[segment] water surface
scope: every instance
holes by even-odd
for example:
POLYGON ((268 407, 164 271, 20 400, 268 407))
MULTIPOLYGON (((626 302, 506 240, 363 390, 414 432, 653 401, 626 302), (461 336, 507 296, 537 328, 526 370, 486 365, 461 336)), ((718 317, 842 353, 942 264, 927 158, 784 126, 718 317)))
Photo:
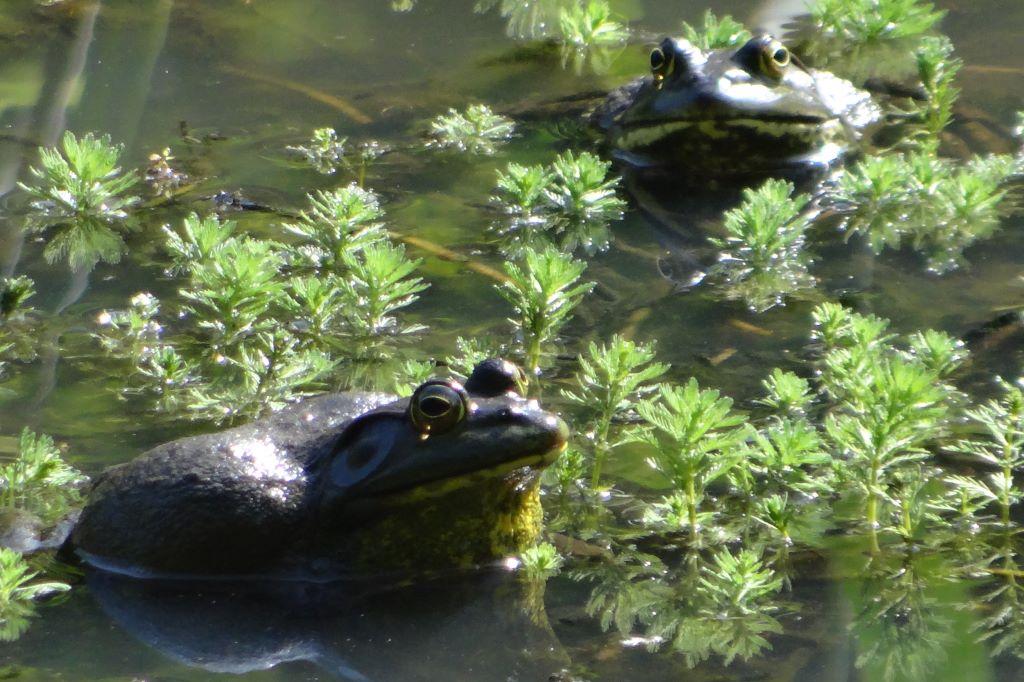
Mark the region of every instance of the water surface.
MULTIPOLYGON (((289 210, 303 206, 306 193, 351 180, 301 167, 283 150, 328 125, 354 140, 380 139, 398 150, 370 169, 366 184, 381 194, 391 230, 427 239, 495 267, 502 263, 487 204, 496 171, 510 161, 547 162, 566 145, 554 126, 530 124, 493 158, 467 158, 421 150, 423 133, 433 115, 481 101, 501 110, 619 84, 645 69, 647 44, 699 16, 706 3, 635 0, 611 3, 635 33, 630 45, 614 52, 606 73, 564 67, 556 52, 537 48, 547 26, 536 20, 559 1, 520 2, 334 0, 82 0, 45 8, 30 0, 7 0, 0 9, 0 275, 28 274, 40 290, 33 303, 47 319, 37 361, 18 367, 8 386, 18 394, 0 410, 0 436, 11 437, 26 425, 68 444, 71 461, 89 475, 200 425, 163 420, 117 397, 119 382, 90 336, 101 310, 121 307, 138 290, 172 299, 179 284, 167 277, 157 229, 193 210, 206 211, 214 191, 239 189, 256 201, 289 210), (185 168, 202 182, 180 202, 145 212, 122 263, 79 274, 43 261, 42 242, 21 232, 26 199, 14 186, 37 161, 36 146, 54 144, 64 130, 102 132, 125 144, 125 166, 142 167, 149 154, 169 146, 185 168), (183 126, 196 138, 216 138, 196 145, 182 141, 183 126)), ((315 680, 335 676, 376 679, 538 679, 564 669, 585 679, 870 679, 879 671, 855 666, 872 637, 862 580, 844 580, 836 558, 811 559, 789 598, 798 605, 766 655, 726 667, 718 657, 690 670, 681 657, 624 641, 583 612, 590 587, 561 576, 549 582, 541 598, 547 619, 536 618, 537 597, 510 598, 520 588, 492 576, 473 586, 423 587, 389 600, 427 604, 399 616, 378 604, 340 602, 331 614, 297 597, 239 612, 207 611, 186 601, 215 626, 191 635, 219 652, 187 646, 187 611, 138 612, 143 597, 105 594, 93 585, 77 588, 65 603, 45 608, 23 639, 0 647, 0 661, 25 671, 20 679, 208 679, 213 671, 236 672, 246 679, 315 680), (258 630, 275 644, 251 656, 258 630)), ((659 274, 658 257, 701 241, 713 224, 696 220, 668 226, 634 205, 613 228, 611 248, 589 257, 588 276, 600 284, 565 334, 564 357, 549 375, 568 377, 583 343, 628 328, 638 339, 656 340, 675 380, 695 376, 749 406, 768 368, 797 366, 805 359, 811 299, 757 315, 706 286, 683 292, 659 274)), ((876 257, 832 233, 814 235, 821 295, 891 319, 897 332, 933 327, 961 336, 1022 301, 1020 219, 1006 219, 996 237, 967 251, 968 267, 940 278, 926 271, 922 257, 909 249, 876 257)), ((939 2, 949 13, 942 25, 967 65, 961 80, 964 104, 994 124, 1008 124, 1024 103, 1024 4, 939 2)), ((426 254, 421 274, 433 285, 410 314, 430 327, 420 346, 425 358, 450 354, 455 335, 507 334, 507 308, 483 275, 426 254)), ((991 660, 971 629, 984 614, 958 608, 971 598, 972 585, 935 580, 926 590, 946 657, 928 672, 933 680, 1019 679, 1024 667, 1012 656, 991 660)), ((785 21, 785 7, 731 0, 712 3, 714 11, 753 21, 785 21)), ((982 361, 976 382, 985 389, 990 371, 1019 372, 1019 346, 982 361)), ((257 235, 275 234, 279 221, 274 215, 239 213, 231 217, 257 235)))

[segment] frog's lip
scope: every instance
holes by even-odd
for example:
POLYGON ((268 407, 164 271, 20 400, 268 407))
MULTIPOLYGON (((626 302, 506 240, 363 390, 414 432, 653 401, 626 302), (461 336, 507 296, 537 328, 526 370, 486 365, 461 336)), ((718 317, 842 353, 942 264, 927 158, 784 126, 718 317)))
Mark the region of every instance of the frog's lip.
POLYGON ((813 126, 822 125, 837 119, 833 117, 818 116, 811 114, 757 114, 753 112, 749 114, 738 113, 733 115, 691 117, 635 118, 628 121, 620 121, 616 126, 622 129, 626 129, 676 124, 696 124, 714 122, 741 124, 745 122, 760 123, 779 123, 793 125, 804 125, 813 126))
POLYGON ((503 459, 486 461, 478 457, 461 458, 456 462, 450 462, 448 466, 439 468, 417 480, 406 480, 403 484, 382 486, 362 491, 361 496, 381 499, 400 498, 408 496, 422 497, 440 495, 452 490, 483 482, 505 478, 516 472, 523 474, 536 474, 553 463, 566 448, 569 437, 569 427, 560 417, 548 414, 544 419, 547 428, 532 446, 503 459))

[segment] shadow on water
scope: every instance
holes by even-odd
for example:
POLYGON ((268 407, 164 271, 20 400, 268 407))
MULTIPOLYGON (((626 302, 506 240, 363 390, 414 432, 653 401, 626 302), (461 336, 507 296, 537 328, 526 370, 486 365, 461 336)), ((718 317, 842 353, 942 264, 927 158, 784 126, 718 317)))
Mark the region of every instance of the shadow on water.
MULTIPOLYGON (((259 672, 279 665, 283 674, 358 681, 379 680, 507 679, 543 680, 566 665, 568 659, 552 633, 543 610, 543 585, 530 584, 510 571, 497 571, 428 581, 414 586, 380 586, 346 583, 313 584, 301 583, 237 584, 148 581, 95 572, 87 574, 86 585, 103 614, 93 612, 59 637, 52 631, 45 646, 30 633, 18 646, 28 649, 46 646, 49 661, 79 657, 73 631, 88 621, 90 647, 123 649, 122 632, 181 665, 210 672, 242 674, 259 672)), ((37 631, 63 630, 58 623, 42 622, 37 631)), ((120 674, 145 672, 137 668, 120 674)))

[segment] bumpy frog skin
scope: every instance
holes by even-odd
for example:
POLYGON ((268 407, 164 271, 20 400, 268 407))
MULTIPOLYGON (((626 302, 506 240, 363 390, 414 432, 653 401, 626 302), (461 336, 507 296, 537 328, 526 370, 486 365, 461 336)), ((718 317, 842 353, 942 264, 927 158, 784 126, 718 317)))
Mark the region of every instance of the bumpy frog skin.
POLYGON ((463 388, 453 381, 427 381, 408 400, 382 394, 331 394, 307 400, 265 419, 218 433, 184 438, 157 447, 133 461, 107 470, 96 480, 70 541, 84 562, 101 569, 139 577, 332 579, 352 575, 439 570, 484 564, 523 550, 535 542, 540 531, 539 471, 553 461, 568 439, 565 422, 514 392, 517 368, 504 361, 481 362, 463 388))
POLYGON ((638 167, 663 166, 695 177, 782 174, 830 167, 870 127, 881 120, 881 113, 868 94, 832 74, 803 67, 780 42, 767 35, 760 35, 739 48, 704 52, 685 40, 666 38, 651 54, 652 75, 633 82, 611 93, 592 118, 604 132, 621 161, 638 167))

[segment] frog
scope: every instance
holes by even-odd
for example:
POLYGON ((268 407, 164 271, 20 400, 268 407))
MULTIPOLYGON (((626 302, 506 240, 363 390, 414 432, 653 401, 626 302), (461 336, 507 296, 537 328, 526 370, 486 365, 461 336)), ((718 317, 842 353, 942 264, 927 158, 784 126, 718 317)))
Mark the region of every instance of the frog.
POLYGON ((703 182, 719 178, 761 176, 798 176, 819 174, 838 165, 861 140, 871 135, 886 118, 870 93, 829 72, 806 67, 783 43, 769 34, 759 34, 739 47, 704 51, 685 39, 666 37, 650 53, 651 73, 612 91, 590 116, 590 122, 600 130, 615 159, 633 168, 670 168, 674 176, 703 182))
POLYGON ((535 544, 541 531, 540 474, 566 446, 569 428, 560 417, 520 394, 521 370, 505 360, 493 359, 478 363, 464 384, 449 378, 428 379, 406 399, 383 393, 337 393, 309 398, 263 418, 219 432, 185 437, 156 447, 129 462, 109 468, 95 480, 69 539, 68 550, 89 567, 135 578, 332 580, 369 575, 396 575, 466 569, 498 562, 535 544))

